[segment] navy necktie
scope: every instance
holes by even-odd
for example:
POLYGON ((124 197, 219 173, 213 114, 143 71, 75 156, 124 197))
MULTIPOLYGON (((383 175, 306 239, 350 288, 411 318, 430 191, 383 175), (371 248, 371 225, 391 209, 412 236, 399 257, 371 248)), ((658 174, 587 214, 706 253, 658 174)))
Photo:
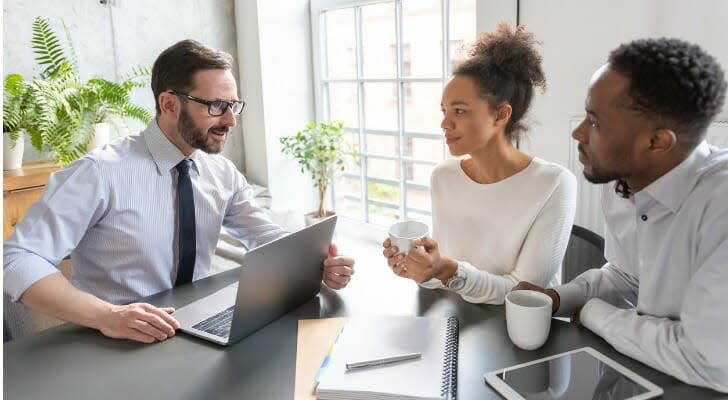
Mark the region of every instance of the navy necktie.
POLYGON ((192 281, 196 255, 196 231, 194 201, 191 181, 189 171, 192 161, 188 159, 185 159, 175 166, 178 172, 177 196, 178 204, 178 225, 179 229, 178 242, 178 254, 179 264, 175 286, 183 285, 192 281))

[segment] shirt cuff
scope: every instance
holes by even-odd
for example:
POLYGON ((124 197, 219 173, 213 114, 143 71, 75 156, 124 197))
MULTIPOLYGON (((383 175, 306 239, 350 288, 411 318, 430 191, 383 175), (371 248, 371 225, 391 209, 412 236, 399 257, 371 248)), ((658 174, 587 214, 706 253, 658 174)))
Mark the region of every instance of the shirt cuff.
POLYGON ((60 272, 59 270, 43 258, 37 256, 35 257, 23 257, 16 259, 14 263, 5 267, 3 272, 4 286, 4 292, 9 295, 12 301, 17 302, 25 291, 34 283, 54 273, 60 272))
POLYGON ((605 335, 604 326, 609 316, 615 311, 620 309, 598 298, 592 298, 584 305, 580 312, 579 318, 582 325, 599 336, 604 337, 605 335))
POLYGON ((552 288, 559 294, 559 307, 554 315, 557 317, 571 317, 574 312, 582 305, 586 296, 585 289, 581 286, 572 282, 552 288))

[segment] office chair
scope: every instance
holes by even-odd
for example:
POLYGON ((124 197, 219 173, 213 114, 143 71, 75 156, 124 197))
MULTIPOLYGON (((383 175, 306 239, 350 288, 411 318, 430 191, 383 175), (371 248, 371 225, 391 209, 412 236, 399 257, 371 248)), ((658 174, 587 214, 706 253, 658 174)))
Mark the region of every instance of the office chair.
POLYGON ((601 236, 585 228, 575 225, 573 225, 569 241, 562 265, 562 284, 567 283, 585 271, 592 268, 599 268, 606 263, 604 252, 605 241, 601 236))

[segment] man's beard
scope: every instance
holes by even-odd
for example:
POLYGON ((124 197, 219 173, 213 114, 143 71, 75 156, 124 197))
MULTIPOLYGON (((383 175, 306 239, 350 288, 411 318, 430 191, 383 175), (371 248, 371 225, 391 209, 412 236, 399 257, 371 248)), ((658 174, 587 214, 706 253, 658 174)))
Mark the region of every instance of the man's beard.
POLYGON ((584 166, 583 173, 586 180, 593 184, 602 184, 610 182, 619 178, 618 174, 611 172, 604 171, 599 167, 594 165, 591 160, 583 149, 581 145, 579 145, 579 151, 586 159, 589 164, 590 168, 590 172, 588 174, 586 166, 584 166))
POLYGON ((180 135, 186 143, 194 148, 199 149, 210 154, 216 154, 221 152, 224 146, 224 142, 219 142, 211 138, 210 139, 210 130, 224 130, 226 135, 230 133, 230 128, 222 125, 217 125, 210 128, 207 133, 203 133, 201 129, 196 125, 187 111, 186 107, 182 107, 178 121, 178 131, 180 135))

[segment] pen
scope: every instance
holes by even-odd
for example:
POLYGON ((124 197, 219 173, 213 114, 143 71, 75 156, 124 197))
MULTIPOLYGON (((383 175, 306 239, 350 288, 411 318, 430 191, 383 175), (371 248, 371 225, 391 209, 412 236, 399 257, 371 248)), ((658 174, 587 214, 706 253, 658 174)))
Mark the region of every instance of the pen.
POLYGON ((418 353, 408 353, 374 359, 347 363, 345 368, 348 370, 360 368, 384 365, 401 361, 419 358, 421 357, 421 353, 417 352, 418 353))

